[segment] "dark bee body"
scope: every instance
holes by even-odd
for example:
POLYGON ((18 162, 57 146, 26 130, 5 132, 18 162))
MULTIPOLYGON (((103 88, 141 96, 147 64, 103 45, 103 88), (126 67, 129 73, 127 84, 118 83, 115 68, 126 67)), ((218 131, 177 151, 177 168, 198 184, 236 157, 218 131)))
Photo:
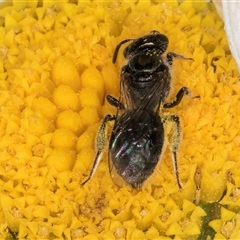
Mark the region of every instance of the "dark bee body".
POLYGON ((177 163, 176 152, 178 148, 180 135, 180 126, 179 119, 176 115, 162 116, 158 114, 161 106, 168 108, 175 106, 179 103, 184 95, 188 93, 188 89, 185 87, 181 88, 176 97, 175 101, 169 103, 165 103, 166 98, 170 90, 171 77, 169 68, 172 63, 172 58, 175 57, 186 59, 184 57, 175 53, 168 53, 166 61, 162 59, 162 54, 166 51, 168 44, 168 40, 166 36, 156 31, 152 31, 151 33, 135 40, 128 39, 123 41, 116 47, 113 58, 113 63, 115 63, 121 45, 129 41, 133 41, 124 51, 124 56, 127 60, 126 64, 122 67, 120 77, 120 96, 119 100, 107 94, 107 99, 109 103, 117 108, 117 112, 115 116, 107 115, 104 120, 98 132, 96 143, 98 152, 92 169, 89 177, 83 184, 89 180, 95 171, 99 161, 99 156, 105 145, 105 133, 106 123, 115 119, 115 122, 109 142, 109 169, 113 179, 117 185, 122 185, 118 179, 122 180, 133 187, 140 187, 145 180, 152 174, 159 161, 163 148, 165 135, 164 130, 165 123, 170 121, 175 124, 173 132, 173 139, 171 147, 178 185, 180 186, 177 163))
POLYGON ((113 164, 117 172, 127 183, 133 187, 138 187, 151 175, 159 160, 164 140, 164 129, 160 117, 156 117, 156 114, 152 111, 147 111, 143 109, 138 109, 137 111, 133 110, 127 111, 117 119, 110 139, 109 148, 109 165, 113 164))

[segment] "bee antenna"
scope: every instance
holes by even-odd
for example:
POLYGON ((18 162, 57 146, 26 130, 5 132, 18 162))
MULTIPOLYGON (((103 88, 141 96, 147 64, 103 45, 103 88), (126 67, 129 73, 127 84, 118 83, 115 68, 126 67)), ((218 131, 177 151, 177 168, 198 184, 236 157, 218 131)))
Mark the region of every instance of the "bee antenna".
POLYGON ((117 58, 120 47, 127 42, 134 40, 132 39, 126 39, 122 41, 116 46, 113 56, 112 61, 113 64, 116 63, 117 58))

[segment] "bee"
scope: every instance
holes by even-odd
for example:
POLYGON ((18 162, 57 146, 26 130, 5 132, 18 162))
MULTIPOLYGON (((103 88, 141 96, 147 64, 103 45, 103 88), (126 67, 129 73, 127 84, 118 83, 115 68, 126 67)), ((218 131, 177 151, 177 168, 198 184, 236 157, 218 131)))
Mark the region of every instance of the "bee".
POLYGON ((148 34, 137 39, 125 39, 116 46, 113 57, 112 62, 116 63, 117 57, 121 46, 127 42, 131 42, 124 50, 123 54, 126 61, 121 70, 120 77, 120 95, 119 100, 110 95, 106 96, 107 101, 116 108, 116 115, 106 115, 98 131, 96 138, 96 149, 97 151, 93 166, 87 179, 80 185, 83 185, 91 179, 96 170, 101 158, 101 154, 106 144, 106 126, 109 121, 115 121, 109 142, 109 149, 108 153, 109 169, 112 178, 116 185, 121 186, 122 181, 134 188, 139 188, 153 173, 160 159, 163 149, 165 134, 165 125, 170 122, 173 123, 173 127, 172 140, 170 145, 175 173, 178 186, 181 189, 178 166, 177 155, 177 151, 179 147, 181 133, 179 116, 175 115, 165 115, 161 114, 160 108, 170 108, 174 107, 180 103, 184 95, 189 94, 190 90, 186 87, 181 88, 172 102, 166 103, 165 101, 170 92, 171 82, 171 78, 170 69, 174 58, 193 60, 172 52, 167 52, 165 60, 162 55, 166 52, 168 45, 168 37, 158 31, 154 30, 148 34))

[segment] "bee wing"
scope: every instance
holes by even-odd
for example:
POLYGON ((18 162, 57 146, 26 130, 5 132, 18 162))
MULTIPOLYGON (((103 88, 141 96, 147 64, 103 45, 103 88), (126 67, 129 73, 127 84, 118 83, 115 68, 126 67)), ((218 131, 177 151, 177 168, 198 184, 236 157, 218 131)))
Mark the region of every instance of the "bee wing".
POLYGON ((161 103, 166 97, 166 91, 168 91, 169 90, 165 88, 168 84, 169 79, 168 78, 170 77, 168 72, 166 71, 161 71, 156 75, 154 80, 155 84, 152 84, 151 88, 147 88, 140 94, 133 96, 132 92, 134 92, 134 89, 130 89, 128 84, 127 83, 127 79, 123 79, 120 84, 120 90, 121 88, 120 96, 120 100, 123 104, 125 106, 126 110, 131 110, 135 108, 137 112, 138 107, 139 108, 149 110, 156 110, 157 113, 158 111, 161 103), (153 108, 156 107, 156 109, 153 108))
MULTIPOLYGON (((149 114, 146 112, 150 112, 153 110, 152 107, 157 100, 157 105, 154 110, 156 114, 156 119, 158 116, 158 110, 159 110, 162 98, 163 90, 165 86, 165 79, 163 78, 164 74, 159 74, 159 80, 155 82, 149 91, 145 92, 140 103, 138 108, 130 109, 133 104, 131 99, 128 94, 129 90, 124 82, 121 86, 121 91, 120 102, 122 97, 124 101, 124 105, 128 107, 124 111, 122 115, 117 116, 117 124, 122 126, 115 126, 114 138, 119 138, 115 141, 113 138, 112 146, 114 147, 115 143, 119 141, 122 144, 116 143, 119 147, 117 150, 117 157, 123 161, 121 165, 123 166, 122 169, 129 164, 130 159, 128 157, 129 153, 138 143, 143 144, 142 138, 147 141, 150 137, 152 133, 146 130, 146 126, 149 122, 149 114), (135 141, 135 143, 129 142, 130 141, 135 141)), ((109 170, 113 180, 117 186, 125 186, 126 184, 122 178, 118 173, 113 163, 114 159, 111 159, 111 155, 109 152, 109 170)))
POLYGON ((166 71, 162 71, 160 72, 151 79, 149 83, 144 83, 141 85, 146 85, 146 88, 142 89, 136 89, 128 84, 128 79, 125 79, 129 76, 123 76, 120 85, 121 93, 120 100, 123 104, 127 110, 135 109, 139 108, 155 110, 154 109, 155 106, 159 106, 157 108, 158 111, 161 102, 165 101, 166 95, 167 97, 169 90, 169 86, 168 88, 170 76, 167 70, 166 71), (150 87, 146 84, 149 84, 152 87, 150 87))
MULTIPOLYGON (((129 120, 122 124, 122 129, 128 129, 130 124, 131 126, 132 124, 131 119, 134 119, 135 125, 134 125, 138 134, 139 139, 145 136, 146 133, 145 128, 146 128, 144 124, 137 124, 141 118, 141 122, 144 123, 145 121, 145 111, 141 111, 143 109, 147 111, 155 111, 156 117, 158 116, 161 103, 162 102, 163 94, 165 94, 163 90, 166 82, 164 78, 167 76, 161 73, 163 72, 160 72, 158 77, 158 81, 156 81, 153 85, 150 90, 145 92, 139 105, 132 113, 129 120), (153 110, 152 106, 156 105, 154 109, 153 110), (155 104, 157 101, 157 105, 155 104)), ((128 99, 129 103, 132 99, 128 99)), ((122 93, 125 94, 125 92, 122 93)))
POLYGON ((140 105, 141 108, 147 109, 151 109, 151 108, 154 104, 154 102, 157 102, 156 109, 157 114, 159 109, 163 98, 163 93, 164 95, 163 89, 165 85, 165 82, 162 76, 161 77, 157 82, 156 80, 156 82, 149 91, 145 93, 140 105))
POLYGON ((123 104, 127 110, 128 110, 132 109, 133 105, 133 99, 131 97, 130 93, 131 89, 129 89, 129 87, 127 83, 128 80, 126 79, 125 81, 125 76, 122 76, 122 78, 120 82, 120 102, 121 100, 123 104))

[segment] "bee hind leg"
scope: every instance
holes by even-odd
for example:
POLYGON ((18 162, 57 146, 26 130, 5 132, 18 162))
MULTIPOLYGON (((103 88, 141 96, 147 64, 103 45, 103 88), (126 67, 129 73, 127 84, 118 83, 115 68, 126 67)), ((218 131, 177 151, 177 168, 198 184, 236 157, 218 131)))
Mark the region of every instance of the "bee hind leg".
POLYGON ((178 116, 176 115, 165 115, 167 116, 162 116, 164 126, 165 126, 170 123, 171 124, 173 125, 173 131, 170 142, 170 149, 171 147, 172 155, 173 165, 176 177, 177 182, 179 189, 182 189, 181 182, 180 184, 179 172, 177 156, 177 151, 179 147, 181 140, 181 134, 180 121, 178 116))
POLYGON ((97 153, 92 167, 89 175, 87 179, 79 185, 83 186, 91 179, 95 172, 100 162, 101 158, 101 154, 105 146, 106 142, 106 135, 105 131, 106 129, 106 125, 108 121, 112 121, 116 119, 116 116, 108 114, 109 115, 106 115, 97 133, 97 134, 95 142, 97 153))

